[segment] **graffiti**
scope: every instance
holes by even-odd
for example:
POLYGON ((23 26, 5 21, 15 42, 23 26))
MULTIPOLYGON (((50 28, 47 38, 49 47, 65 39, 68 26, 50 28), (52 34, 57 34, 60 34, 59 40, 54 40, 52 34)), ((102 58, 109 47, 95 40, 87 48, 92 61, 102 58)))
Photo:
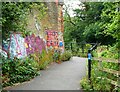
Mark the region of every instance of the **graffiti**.
POLYGON ((64 52, 64 46, 63 42, 64 44, 63 37, 63 36, 61 32, 59 32, 52 30, 47 30, 46 33, 47 36, 46 37, 47 42, 45 43, 47 43, 47 47, 51 49, 61 50, 59 51, 64 52))
POLYGON ((35 35, 32 34, 31 36, 27 36, 25 39, 25 44, 27 55, 32 54, 34 51, 34 45, 35 39, 35 35))
POLYGON ((9 42, 11 41, 9 41, 10 39, 5 40, 7 41, 3 40, 2 43, 2 47, 0 47, 0 54, 6 58, 8 57, 9 42))
POLYGON ((22 34, 17 34, 13 33, 15 34, 11 34, 9 48, 10 58, 13 59, 15 57, 20 58, 24 58, 26 55, 26 49, 24 45, 24 38, 20 35, 22 34))
POLYGON ((26 57, 27 55, 32 54, 36 52, 37 52, 41 53, 43 49, 45 50, 46 49, 45 44, 45 43, 42 38, 41 39, 38 35, 37 37, 33 34, 24 38, 22 37, 20 33, 13 33, 12 35, 11 33, 9 44, 4 43, 2 47, 2 50, 6 52, 5 54, 3 53, 2 53, 5 57, 7 53, 7 56, 9 52, 9 56, 8 57, 12 59, 15 57, 20 58, 18 59, 26 57))
POLYGON ((56 31, 48 31, 50 30, 46 31, 47 37, 47 46, 50 47, 52 46, 53 48, 54 46, 58 47, 58 32, 56 31))
POLYGON ((32 53, 37 52, 41 53, 44 48, 45 51, 45 41, 44 43, 43 39, 41 39, 38 35, 36 38, 34 34, 30 35, 32 36, 27 36, 25 39, 25 44, 27 55, 32 54, 32 53))
POLYGON ((9 42, 10 39, 5 40, 7 41, 3 40, 2 43, 2 50, 6 52, 7 53, 8 53, 9 45, 10 40, 9 42))
POLYGON ((59 50, 62 52, 64 51, 64 45, 62 33, 56 31, 52 31, 48 30, 47 32, 46 30, 46 40, 43 39, 38 36, 36 36, 33 34, 24 38, 22 37, 20 33, 15 33, 11 34, 10 39, 10 40, 9 44, 6 45, 5 43, 3 46, 4 48, 7 53, 9 53, 9 58, 13 59, 15 57, 19 58, 23 58, 30 54, 32 54, 36 52, 41 53, 43 49, 44 50, 52 49, 59 50), (49 48, 47 49, 46 49, 46 45, 49 48))

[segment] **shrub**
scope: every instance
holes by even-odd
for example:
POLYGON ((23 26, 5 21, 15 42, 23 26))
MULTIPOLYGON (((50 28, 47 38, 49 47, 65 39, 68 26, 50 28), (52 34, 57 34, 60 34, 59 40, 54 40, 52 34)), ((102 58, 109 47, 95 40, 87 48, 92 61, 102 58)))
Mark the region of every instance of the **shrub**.
POLYGON ((92 89, 92 88, 89 81, 85 76, 80 82, 80 84, 83 90, 87 90, 85 91, 92 89))
POLYGON ((98 57, 98 54, 96 50, 93 50, 92 53, 93 58, 94 57, 98 57))
POLYGON ((21 60, 16 58, 12 60, 13 59, 7 59, 3 58, 2 73, 3 87, 9 86, 14 84, 17 83, 27 81, 33 78, 39 74, 38 71, 44 69, 48 66, 49 63, 53 62, 53 52, 51 51, 46 52, 44 49, 41 54, 36 52, 37 53, 32 54, 24 59, 21 60))
POLYGON ((108 51, 106 50, 101 53, 101 57, 107 57, 108 53, 108 51))
POLYGON ((63 61, 69 61, 72 56, 72 52, 70 51, 65 51, 62 55, 61 53, 60 60, 63 61))
POLYGON ((54 62, 55 62, 59 63, 60 61, 60 52, 56 51, 55 53, 54 51, 53 58, 54 62))
POLYGON ((42 70, 46 68, 52 61, 53 63, 52 51, 50 51, 46 52, 44 49, 40 55, 40 59, 39 57, 40 61, 39 64, 40 70, 42 70))
MULTIPOLYGON (((114 80, 117 80, 117 77, 112 74, 106 72, 100 71, 97 65, 99 64, 99 62, 93 61, 92 62, 91 77, 91 85, 87 77, 83 78, 80 82, 81 86, 84 90, 93 90, 93 91, 97 90, 102 92, 106 91, 111 92, 115 92, 113 90, 119 89, 118 90, 120 89, 116 87, 115 87, 112 85, 111 85, 110 81, 107 80, 107 78, 114 80)), ((118 64, 114 64, 109 62, 110 63, 106 62, 102 62, 102 67, 111 69, 116 70, 120 69, 119 68, 119 65, 118 64)))
POLYGON ((43 70, 44 69, 52 62, 53 62, 53 52, 52 51, 48 51, 48 52, 44 50, 43 49, 42 53, 37 53, 37 52, 33 54, 30 55, 30 59, 31 58, 39 64, 38 68, 39 66, 39 70, 43 70))
MULTIPOLYGON (((81 83, 82 88, 86 90, 94 90, 92 91, 96 90, 100 90, 101 92, 104 91, 116 92, 117 89, 119 91, 120 89, 120 88, 119 88, 115 86, 111 85, 110 81, 109 81, 105 78, 108 78, 115 81, 117 80, 117 76, 113 74, 101 71, 100 71, 98 67, 97 67, 99 63, 93 60, 92 63, 91 78, 91 85, 92 83, 91 87, 90 84, 87 79, 88 78, 83 78, 80 83, 81 83)), ((99 46, 96 50, 92 52, 93 56, 100 57, 104 57, 109 59, 109 58, 113 59, 117 59, 119 58, 118 55, 118 47, 117 49, 116 45, 112 46, 99 46)), ((110 63, 106 62, 101 62, 102 67, 105 68, 106 68, 119 71, 119 65, 120 64, 116 63, 108 62, 110 63)))
POLYGON ((87 53, 85 53, 79 52, 78 55, 78 57, 83 57, 87 58, 87 53))
POLYGON ((27 81, 33 78, 38 75, 37 66, 38 66, 36 62, 36 65, 35 62, 29 59, 22 60, 16 59, 13 60, 9 59, 3 59, 2 68, 2 80, 3 78, 2 82, 2 86, 4 87, 12 85, 15 83, 17 83, 27 81))
POLYGON ((103 46, 105 45, 97 47, 97 49, 93 52, 97 52, 92 56, 98 57, 102 57, 109 58, 118 59, 119 58, 118 51, 118 47, 117 49, 116 45, 112 46, 103 46))

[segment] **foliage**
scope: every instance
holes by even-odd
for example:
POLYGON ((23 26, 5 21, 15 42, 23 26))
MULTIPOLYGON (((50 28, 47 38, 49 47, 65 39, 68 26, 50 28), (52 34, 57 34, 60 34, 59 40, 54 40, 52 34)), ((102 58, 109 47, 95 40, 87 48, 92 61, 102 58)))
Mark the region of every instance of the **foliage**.
MULTIPOLYGON (((117 77, 115 75, 100 71, 98 67, 97 68, 98 64, 98 61, 92 61, 92 65, 91 78, 91 83, 88 79, 87 76, 83 78, 80 82, 81 85, 84 90, 90 90, 88 91, 92 90, 95 91, 93 90, 97 91, 95 90, 104 91, 112 91, 112 92, 117 89, 115 88, 117 87, 113 87, 113 85, 111 85, 110 81, 109 81, 105 78, 113 79, 111 80, 116 80, 117 77)), ((108 62, 102 62, 102 67, 111 69, 118 70, 119 68, 118 64, 110 63, 108 65, 108 62)), ((117 88, 118 90, 120 89, 118 88, 117 88)))
MULTIPOLYGON (((101 43, 102 46, 99 46, 96 50, 92 52, 92 55, 98 57, 103 57, 108 58, 119 59, 119 54, 118 56, 120 41, 120 25, 119 27, 120 23, 120 2, 85 2, 80 5, 83 8, 79 9, 75 9, 74 12, 76 15, 73 17, 67 16, 67 12, 65 16, 65 32, 66 34, 64 36, 65 40, 65 44, 66 43, 74 42, 74 40, 77 44, 83 42, 94 43, 99 42, 97 43, 101 43)), ((82 84, 83 89, 90 90, 98 90, 103 91, 101 90, 111 91, 116 90, 111 86, 110 82, 103 78, 105 77, 109 77, 112 79, 116 79, 116 77, 107 73, 99 71, 97 65, 98 67, 98 63, 93 61, 92 62, 92 69, 91 84, 85 77, 81 82, 81 86, 82 84)), ((119 65, 115 65, 117 64, 102 62, 103 67, 117 70, 119 69, 119 65)), ((77 47, 78 48, 82 48, 82 44, 80 47, 78 46, 74 48, 78 51, 77 47)), ((78 49, 80 50, 78 53, 82 52, 82 49, 78 49)))
POLYGON ((82 57, 87 58, 87 52, 81 53, 83 52, 78 52, 77 55, 78 57, 82 57))
POLYGON ((60 59, 62 61, 69 61, 72 56, 72 52, 70 51, 65 51, 65 52, 61 54, 60 59))
POLYGON ((97 47, 98 48, 94 51, 92 52, 94 53, 93 56, 96 57, 94 56, 99 57, 109 58, 118 59, 119 58, 118 53, 118 49, 116 44, 112 46, 105 46, 105 45, 97 47))
POLYGON ((44 69, 52 62, 53 62, 53 56, 52 58, 53 52, 51 51, 46 52, 44 49, 41 54, 36 52, 37 53, 32 54, 24 59, 20 60, 22 59, 18 59, 16 58, 12 60, 11 59, 7 59, 3 58, 2 72, 3 76, 2 74, 3 85, 2 83, 3 87, 10 86, 16 83, 27 81, 28 81, 33 78, 39 74, 38 71, 44 69))
POLYGON ((60 53, 61 52, 57 51, 55 53, 54 51, 53 58, 54 62, 60 63, 60 53))
POLYGON ((111 2, 107 3, 102 4, 104 5, 104 9, 103 9, 102 13, 101 17, 102 15, 102 20, 104 24, 103 26, 104 28, 104 32, 106 35, 110 35, 118 40, 118 34, 120 29, 119 24, 120 26, 120 13, 118 9, 119 9, 120 2, 116 2, 110 3, 111 2))
POLYGON ((90 49, 92 46, 91 44, 79 43, 79 44, 78 43, 71 43, 72 46, 72 49, 71 46, 65 48, 65 49, 70 51, 71 50, 72 53, 72 56, 87 57, 88 49, 90 49), (81 45, 80 44, 81 44, 81 45))
POLYGON ((24 37, 26 34, 27 36, 30 32, 29 33, 27 29, 26 31, 28 16, 30 12, 31 14, 32 9, 36 9, 36 7, 39 11, 40 12, 38 16, 36 16, 40 19, 47 13, 45 12, 47 9, 43 3, 39 2, 35 3, 36 2, 2 2, 2 6, 1 8, 2 14, 2 18, 0 19, 2 23, 2 36, 3 40, 6 40, 9 36, 11 32, 22 32, 24 37))
POLYGON ((3 84, 2 82, 3 87, 9 86, 15 84, 13 83, 17 83, 21 82, 19 83, 26 81, 28 81, 38 75, 38 71, 37 71, 38 69, 37 68, 38 64, 32 60, 27 58, 28 59, 23 60, 15 59, 14 60, 8 59, 4 59, 3 57, 2 70, 2 78, 3 84))
MULTIPOLYGON (((120 90, 120 88, 115 87, 111 85, 110 81, 106 80, 106 78, 107 78, 111 79, 115 81, 117 80, 117 76, 113 74, 108 73, 100 71, 98 67, 99 63, 98 65, 98 61, 96 61, 92 60, 92 64, 91 79, 91 86, 93 86, 89 88, 89 90, 103 90, 111 91, 120 90)), ((95 58, 95 56, 98 57, 102 57, 110 59, 116 59, 120 58, 118 56, 118 51, 116 47, 116 43, 114 46, 105 46, 105 45, 97 47, 98 48, 94 51, 92 53, 95 58)), ((101 65, 101 67, 114 70, 119 71, 119 65, 118 63, 106 62, 102 61, 100 65, 101 65)), ((88 81, 86 84, 87 85, 84 85, 84 81, 85 83, 87 79, 85 78, 86 79, 82 79, 81 84, 83 88, 84 89, 88 90, 87 87, 88 89, 89 83, 88 81)))
POLYGON ((42 70, 46 68, 52 61, 53 63, 53 56, 51 55, 53 55, 52 51, 45 52, 47 51, 43 50, 42 53, 35 53, 30 56, 31 59, 32 57, 34 61, 38 62, 39 66, 39 69, 42 70))
POLYGON ((92 85, 94 90, 105 90, 109 91, 110 89, 110 82, 105 79, 105 77, 107 77, 105 73, 101 71, 99 71, 98 64, 98 62, 96 61, 92 61, 92 66, 91 77, 92 85))
POLYGON ((90 82, 85 76, 80 82, 80 84, 83 89, 83 90, 88 91, 92 90, 92 88, 90 84, 90 82))
POLYGON ((47 67, 49 63, 53 62, 53 60, 51 52, 48 52, 47 54, 47 52, 43 50, 43 51, 40 56, 40 61, 39 65, 41 70, 46 68, 47 67))
POLYGON ((89 49, 93 46, 90 44, 83 44, 83 47, 79 48, 77 55, 81 57, 87 57, 88 52, 88 48, 89 49), (81 50, 81 48, 82 48, 82 49, 81 50))
POLYGON ((119 42, 119 36, 118 36, 120 32, 119 33, 120 27, 117 25, 120 25, 119 19, 120 17, 119 7, 120 3, 118 2, 85 2, 81 4, 82 9, 75 9, 74 12, 76 15, 73 17, 67 16, 67 14, 65 11, 65 17, 64 15, 65 21, 64 23, 65 27, 65 32, 66 34, 64 36, 65 40, 65 44, 67 42, 72 42, 73 40, 77 42, 77 43, 84 42, 90 42, 94 43, 98 42, 102 44, 103 45, 111 45, 119 42), (72 24, 71 22, 72 20, 72 24))

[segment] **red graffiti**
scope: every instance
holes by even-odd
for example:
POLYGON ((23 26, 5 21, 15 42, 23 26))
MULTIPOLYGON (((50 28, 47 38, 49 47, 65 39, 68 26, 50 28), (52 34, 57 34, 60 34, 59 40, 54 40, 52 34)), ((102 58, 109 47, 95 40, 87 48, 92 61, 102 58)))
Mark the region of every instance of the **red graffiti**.
POLYGON ((58 32, 56 31, 51 30, 47 30, 46 32, 47 36, 47 45, 48 47, 52 46, 55 47, 53 46, 58 46, 58 32))

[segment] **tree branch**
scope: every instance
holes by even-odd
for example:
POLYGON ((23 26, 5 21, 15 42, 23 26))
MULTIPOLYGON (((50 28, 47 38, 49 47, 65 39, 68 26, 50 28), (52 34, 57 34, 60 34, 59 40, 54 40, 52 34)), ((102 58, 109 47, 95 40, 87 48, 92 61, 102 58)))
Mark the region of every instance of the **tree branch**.
POLYGON ((75 26, 75 24, 72 20, 69 13, 68 12, 66 4, 65 6, 65 13, 67 14, 69 21, 65 20, 65 21, 69 22, 73 25, 75 26))

